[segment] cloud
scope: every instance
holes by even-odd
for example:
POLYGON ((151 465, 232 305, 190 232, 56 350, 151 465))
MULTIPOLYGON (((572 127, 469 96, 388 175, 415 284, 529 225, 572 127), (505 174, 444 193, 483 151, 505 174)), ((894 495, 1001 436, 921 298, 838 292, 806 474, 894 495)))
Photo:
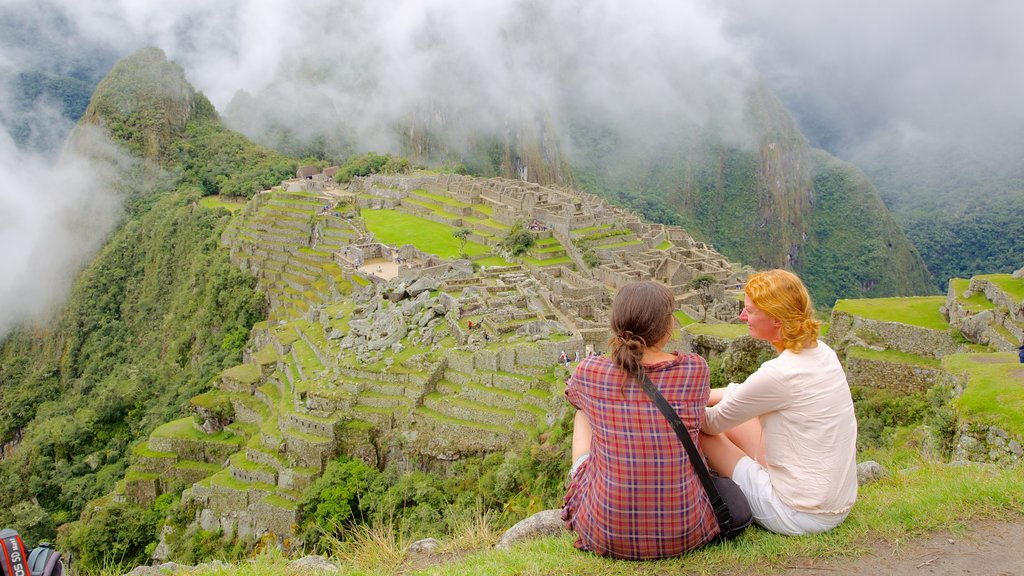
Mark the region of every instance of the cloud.
POLYGON ((83 35, 123 49, 144 44, 156 44, 185 69, 188 77, 223 112, 240 89, 255 96, 271 89, 280 107, 266 112, 283 116, 317 102, 345 121, 364 147, 396 148, 389 138, 395 125, 422 108, 442 110, 469 131, 502 129, 517 118, 547 115, 557 121, 565 109, 583 110, 637 136, 676 121, 702 124, 723 110, 741 110, 743 91, 750 78, 744 55, 721 34, 721 15, 704 4, 651 0, 629 4, 609 0, 552 2, 513 0, 473 3, 451 0, 387 0, 371 3, 354 0, 314 0, 298 3, 277 0, 108 3, 100 0, 78 0, 61 5, 83 35))
POLYGON ((1014 138, 1024 126, 1024 66, 1024 37, 1018 27, 1024 19, 1024 4, 1008 0, 977 3, 963 0, 936 3, 927 0, 854 2, 803 0, 767 3, 744 0, 726 0, 724 7, 727 36, 750 44, 758 70, 796 114, 812 137, 835 153, 856 158, 862 151, 880 147, 903 152, 924 146, 930 148, 954 145, 980 153, 996 152, 1000 142, 1014 138))
POLYGON ((17 325, 46 321, 63 305, 75 274, 99 248, 116 221, 119 211, 119 199, 110 190, 107 172, 90 160, 71 153, 66 154, 56 163, 41 155, 18 150, 7 133, 0 133, 0 172, 3 184, 0 188, 0 248, 0 341, 17 325))
MULTIPOLYGON (((0 88, 11 86, 26 70, 62 74, 124 56, 145 45, 160 46, 223 113, 241 90, 260 99, 260 121, 292 123, 299 138, 350 133, 364 150, 396 150, 395 127, 420 114, 443 116, 456 130, 507 133, 522 119, 542 117, 563 132, 572 119, 583 117, 617 134, 619 146, 657 148, 660 138, 711 123, 738 143, 744 140, 744 90, 760 76, 782 97, 814 143, 850 160, 956 146, 979 155, 1017 152, 1024 126, 1024 38, 1016 24, 1024 20, 1024 4, 1010 0, 970 1, 847 2, 838 0, 723 1, 507 0, 468 3, 463 0, 239 0, 209 1, 0 0, 0 88)), ((107 196, 93 194, 103 181, 78 162, 52 170, 54 149, 68 129, 66 114, 44 99, 18 110, 9 90, 0 90, 0 122, 32 133, 21 151, 6 138, 0 147, 0 161, 7 184, 2 189, 3 214, 10 222, 3 230, 3 323, 48 308, 55 300, 43 285, 64 286, 96 237, 81 238, 69 227, 79 206, 108 213, 107 196), (43 296, 38 303, 22 303, 34 292, 43 296)))

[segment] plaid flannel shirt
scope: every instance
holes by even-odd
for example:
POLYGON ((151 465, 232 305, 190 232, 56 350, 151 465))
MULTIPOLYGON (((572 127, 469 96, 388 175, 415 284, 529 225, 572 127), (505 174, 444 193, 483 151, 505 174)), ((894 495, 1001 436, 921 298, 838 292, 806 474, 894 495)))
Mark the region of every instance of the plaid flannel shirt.
MULTIPOLYGON (((642 388, 605 356, 592 356, 580 363, 567 383, 566 395, 569 402, 588 417, 593 430, 590 458, 582 464, 569 484, 562 513, 567 527, 577 533, 576 547, 603 555, 631 559, 650 559, 677 555, 702 545, 717 536, 719 527, 705 492, 689 461, 684 448, 665 418, 644 393, 642 388)), ((709 371, 705 360, 696 354, 677 354, 674 360, 645 366, 646 373, 677 412, 693 438, 697 437, 709 396, 709 371)))

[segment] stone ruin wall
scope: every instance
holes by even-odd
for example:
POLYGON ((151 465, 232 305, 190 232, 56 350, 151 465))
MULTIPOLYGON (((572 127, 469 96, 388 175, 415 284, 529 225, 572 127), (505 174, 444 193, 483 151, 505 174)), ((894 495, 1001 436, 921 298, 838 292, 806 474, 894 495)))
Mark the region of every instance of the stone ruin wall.
POLYGON ((951 354, 968 351, 965 346, 954 341, 947 332, 892 322, 870 320, 834 310, 831 318, 830 331, 828 337, 834 348, 844 348, 849 345, 857 345, 869 348, 876 348, 880 343, 905 353, 934 358, 941 358, 951 354))

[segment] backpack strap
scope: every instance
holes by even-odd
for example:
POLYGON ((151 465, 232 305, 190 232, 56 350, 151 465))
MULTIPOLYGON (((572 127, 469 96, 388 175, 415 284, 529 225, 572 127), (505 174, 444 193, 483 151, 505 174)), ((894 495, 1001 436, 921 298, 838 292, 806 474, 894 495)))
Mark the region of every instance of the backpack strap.
POLYGON ((53 549, 48 542, 41 542, 38 546, 32 549, 29 553, 29 567, 32 574, 36 576, 63 576, 63 566, 60 553, 53 549))
POLYGON ((32 576, 27 565, 27 554, 23 543, 20 537, 16 531, 12 529, 5 529, 0 532, 0 567, 6 576, 32 576))

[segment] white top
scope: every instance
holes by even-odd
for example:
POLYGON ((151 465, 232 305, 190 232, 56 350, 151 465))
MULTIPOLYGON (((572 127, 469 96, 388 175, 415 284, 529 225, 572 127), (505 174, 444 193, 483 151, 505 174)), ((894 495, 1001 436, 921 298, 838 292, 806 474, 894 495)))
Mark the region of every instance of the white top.
POLYGON ((796 510, 814 513, 841 513, 851 509, 857 494, 856 453, 857 426, 851 395, 845 374, 834 350, 819 340, 816 348, 805 348, 798 353, 785 350, 777 357, 765 363, 742 384, 730 383, 718 405, 706 408, 706 418, 702 430, 710 434, 718 434, 755 417, 759 418, 762 427, 767 469, 773 488, 781 500, 796 510))

